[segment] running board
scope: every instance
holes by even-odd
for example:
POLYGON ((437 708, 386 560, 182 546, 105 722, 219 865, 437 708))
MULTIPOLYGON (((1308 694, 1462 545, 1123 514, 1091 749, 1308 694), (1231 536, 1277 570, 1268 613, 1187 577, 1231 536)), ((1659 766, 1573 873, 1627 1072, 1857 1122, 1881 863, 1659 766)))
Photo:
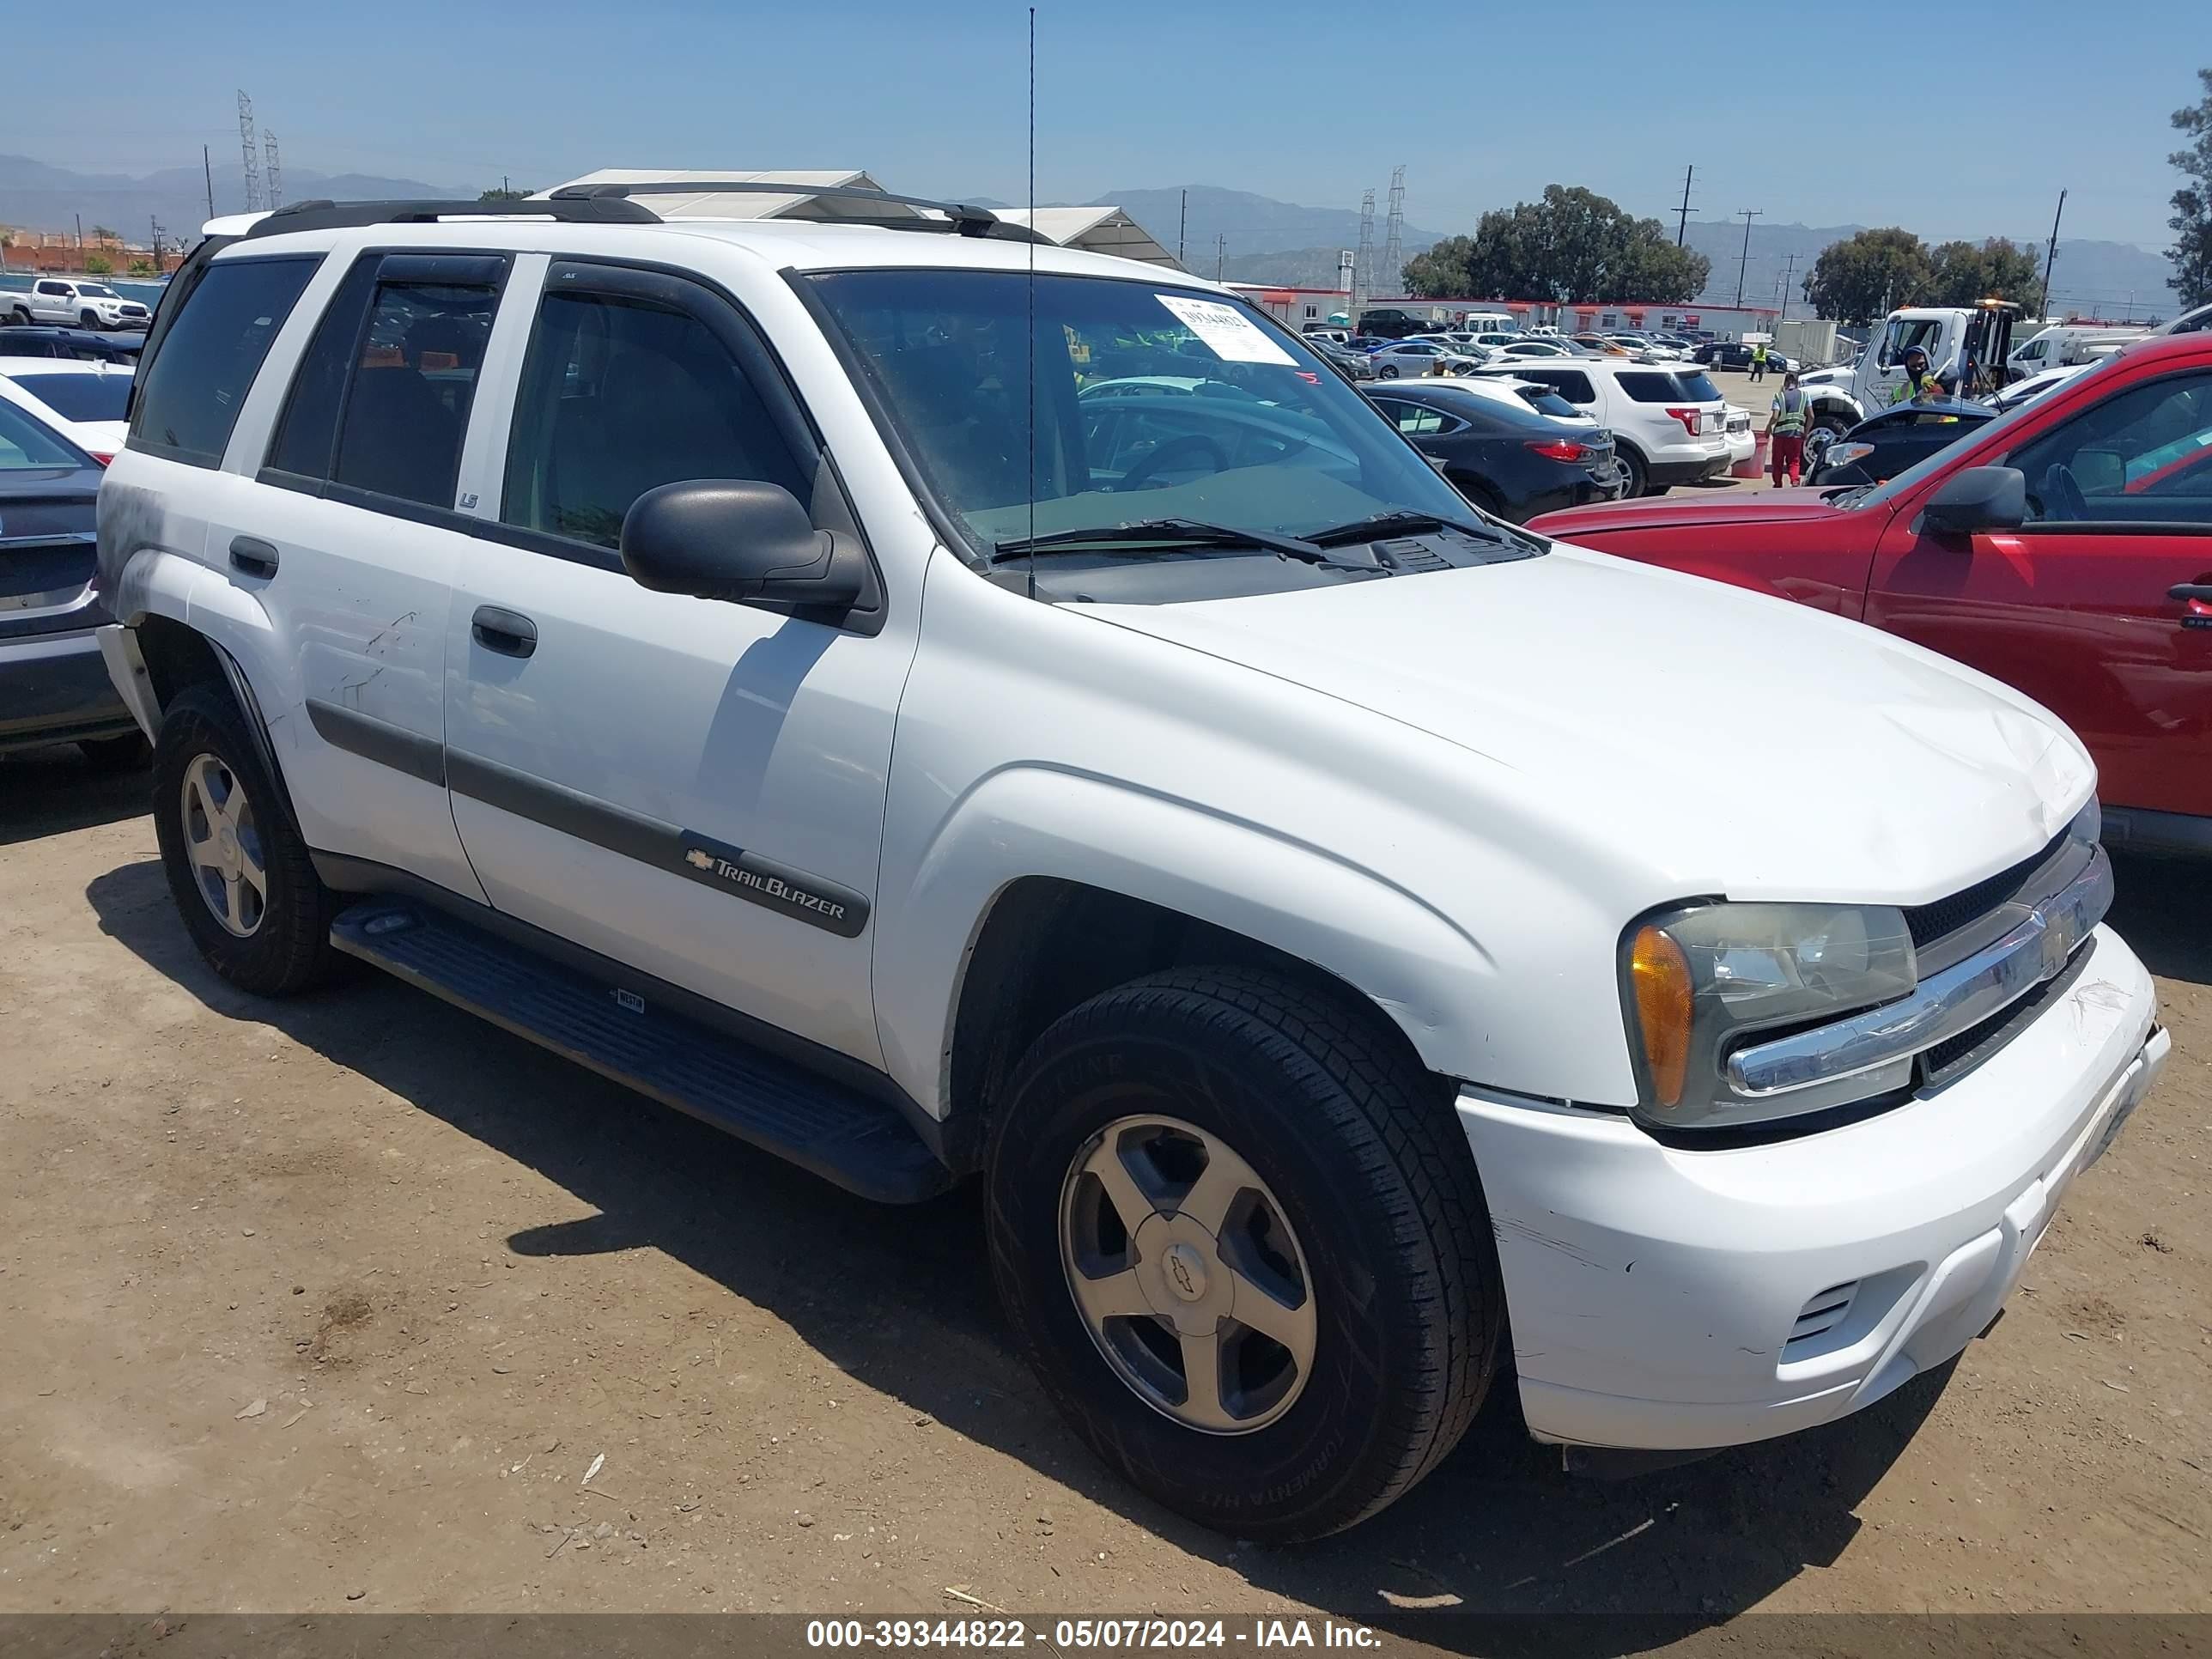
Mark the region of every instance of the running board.
POLYGON ((462 921, 405 902, 378 897, 354 904, 333 921, 331 945, 652 1098, 705 1121, 857 1194, 882 1202, 919 1202, 950 1188, 953 1177, 894 1107, 665 1010, 616 983, 593 978, 462 921))

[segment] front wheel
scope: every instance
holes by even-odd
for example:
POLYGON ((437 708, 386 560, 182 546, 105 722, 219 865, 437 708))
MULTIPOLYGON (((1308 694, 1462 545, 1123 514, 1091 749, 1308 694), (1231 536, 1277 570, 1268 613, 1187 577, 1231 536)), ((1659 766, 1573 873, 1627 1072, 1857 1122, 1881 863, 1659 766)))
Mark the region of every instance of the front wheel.
POLYGON ((97 330, 101 326, 96 313, 88 310, 80 313, 80 325, 86 330, 92 331, 97 330))
POLYGON ((251 992, 278 997, 307 989, 325 976, 335 958, 327 939, 335 905, 313 871, 307 848, 290 823, 236 705, 222 687, 204 684, 186 689, 165 714, 155 747, 154 816, 165 872, 181 917, 204 958, 222 975, 251 992))
POLYGON ((1492 1376, 1502 1307, 1486 1208, 1445 1087, 1420 1068, 1374 1015, 1272 974, 1213 968, 1161 974, 1106 992, 1066 1015, 1037 1040, 1018 1069, 988 1160, 988 1223, 994 1276, 1014 1329, 1055 1404, 1102 1460, 1168 1508, 1235 1536, 1282 1540, 1317 1537, 1353 1524, 1407 1492, 1462 1437, 1492 1376))

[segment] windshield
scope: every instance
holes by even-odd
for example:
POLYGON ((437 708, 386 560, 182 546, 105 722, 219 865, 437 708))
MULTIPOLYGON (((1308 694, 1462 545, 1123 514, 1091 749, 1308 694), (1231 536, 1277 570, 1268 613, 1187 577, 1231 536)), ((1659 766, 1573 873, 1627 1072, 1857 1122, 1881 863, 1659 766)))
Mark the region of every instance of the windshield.
POLYGON ((127 374, 73 374, 49 373, 11 375, 14 384, 64 419, 72 422, 119 421, 125 418, 131 377, 127 374))
POLYGON ((1032 535, 1047 536, 1171 517, 1294 538, 1383 513, 1413 512, 1464 522, 1471 516, 1462 500, 1361 394, 1286 331, 1249 307, 1175 287, 1101 277, 1041 275, 1009 271, 902 270, 825 273, 809 279, 859 356, 862 372, 942 507, 978 550, 1032 535), (1030 444, 1025 320, 1035 306, 1036 443, 1030 444))

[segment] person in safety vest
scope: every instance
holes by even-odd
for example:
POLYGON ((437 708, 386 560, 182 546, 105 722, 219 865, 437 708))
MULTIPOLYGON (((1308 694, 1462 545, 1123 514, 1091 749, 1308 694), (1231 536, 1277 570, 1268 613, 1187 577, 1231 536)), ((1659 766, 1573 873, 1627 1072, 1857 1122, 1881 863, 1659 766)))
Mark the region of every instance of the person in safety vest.
POLYGON ((1939 380, 1929 372, 1929 360, 1924 349, 1917 345, 1907 348, 1903 358, 1906 378, 1893 389, 1890 402, 1893 404, 1911 401, 1925 402, 1948 395, 1939 380))
POLYGON ((1766 430, 1770 440, 1770 466, 1772 485, 1781 487, 1785 470, 1792 487, 1801 483, 1805 436, 1810 423, 1810 398, 1800 387, 1797 374, 1793 371, 1784 374, 1782 389, 1772 401, 1766 430))
POLYGON ((1762 380, 1766 372, 1767 362, 1767 349, 1765 343, 1762 341, 1753 343, 1751 349, 1750 378, 1754 382, 1762 380))

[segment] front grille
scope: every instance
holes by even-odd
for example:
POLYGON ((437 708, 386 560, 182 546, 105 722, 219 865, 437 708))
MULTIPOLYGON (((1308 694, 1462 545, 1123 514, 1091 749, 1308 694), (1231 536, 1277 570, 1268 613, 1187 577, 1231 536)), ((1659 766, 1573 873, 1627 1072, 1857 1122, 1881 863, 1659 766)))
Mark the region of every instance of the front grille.
POLYGON ((2079 948, 2064 970, 1975 1025, 1926 1050, 1917 1058, 1919 1087, 1939 1086, 1971 1070, 2006 1045, 2039 1016, 2051 1000, 2067 992, 2086 969, 2096 947, 2094 935, 2079 948))
POLYGON ((2034 902, 2060 890, 2076 872, 2075 863, 2086 860, 2086 849, 2063 832, 2041 850, 2018 863, 1954 894, 1903 911, 1923 978, 1990 943, 2002 931, 1993 914, 2007 905, 2034 902), (2069 848, 2080 849, 2075 857, 2068 857, 2069 848))

